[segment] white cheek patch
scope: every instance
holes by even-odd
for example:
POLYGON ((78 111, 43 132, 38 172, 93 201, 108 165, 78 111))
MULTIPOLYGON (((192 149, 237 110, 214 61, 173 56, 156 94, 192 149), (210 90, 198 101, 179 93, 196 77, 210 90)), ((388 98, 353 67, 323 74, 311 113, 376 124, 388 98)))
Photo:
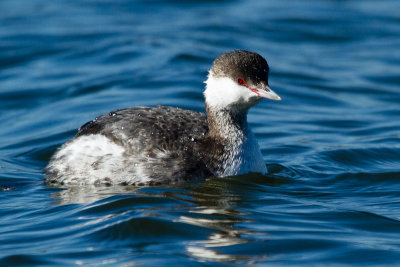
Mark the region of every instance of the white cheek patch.
POLYGON ((231 79, 226 77, 222 78, 216 78, 210 73, 208 78, 206 82, 206 89, 204 93, 205 98, 208 105, 217 109, 224 108, 230 105, 242 105, 249 106, 254 105, 259 98, 256 93, 253 92, 244 86, 240 85, 236 82, 231 79))

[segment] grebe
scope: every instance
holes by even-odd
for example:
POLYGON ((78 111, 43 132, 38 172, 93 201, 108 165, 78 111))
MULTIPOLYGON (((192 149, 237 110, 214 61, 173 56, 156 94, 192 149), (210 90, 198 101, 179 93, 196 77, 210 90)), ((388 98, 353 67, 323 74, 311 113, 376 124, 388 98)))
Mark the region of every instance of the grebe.
POLYGON ((80 127, 75 137, 66 143, 54 154, 45 170, 46 174, 45 182, 50 183, 76 185, 95 184, 149 185, 171 183, 213 176, 220 177, 244 174, 251 172, 266 173, 267 169, 257 142, 247 123, 247 111, 263 98, 282 100, 279 96, 268 87, 269 67, 266 60, 259 54, 242 50, 236 50, 221 55, 215 60, 209 72, 204 93, 206 114, 183 109, 163 106, 151 107, 135 107, 117 110, 98 117, 80 127))

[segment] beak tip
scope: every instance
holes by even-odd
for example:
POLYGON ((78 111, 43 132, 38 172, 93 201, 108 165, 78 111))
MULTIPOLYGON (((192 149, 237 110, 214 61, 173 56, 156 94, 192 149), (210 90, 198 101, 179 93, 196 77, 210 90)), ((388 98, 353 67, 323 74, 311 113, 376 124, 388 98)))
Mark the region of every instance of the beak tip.
POLYGON ((273 100, 280 101, 283 99, 277 94, 268 86, 267 85, 265 92, 266 90, 266 94, 263 97, 273 100))

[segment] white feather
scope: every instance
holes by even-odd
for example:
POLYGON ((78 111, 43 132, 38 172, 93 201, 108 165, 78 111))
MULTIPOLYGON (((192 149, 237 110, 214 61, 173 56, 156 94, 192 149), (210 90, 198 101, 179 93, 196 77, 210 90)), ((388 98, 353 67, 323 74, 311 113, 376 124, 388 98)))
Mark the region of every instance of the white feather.
POLYGON ((247 87, 240 85, 235 81, 227 77, 215 77, 211 72, 205 82, 206 86, 204 93, 206 103, 212 108, 217 110, 229 107, 233 105, 242 106, 245 108, 248 108, 253 105, 257 103, 260 99, 257 94, 251 91, 247 87))
POLYGON ((230 155, 224 163, 223 166, 223 172, 219 173, 217 176, 221 177, 245 174, 251 172, 255 172, 265 174, 267 173, 267 168, 264 162, 259 146, 255 137, 252 132, 248 129, 248 134, 242 138, 234 145, 228 150, 230 155))
POLYGON ((57 182, 62 182, 66 184, 84 184, 119 183, 132 183, 132 181, 136 183, 147 182, 149 178, 146 174, 149 170, 140 164, 136 163, 142 155, 134 158, 127 158, 124 154, 125 148, 113 142, 103 135, 97 134, 81 136, 66 143, 56 152, 47 168, 50 172, 57 172, 62 174, 62 178, 57 182))

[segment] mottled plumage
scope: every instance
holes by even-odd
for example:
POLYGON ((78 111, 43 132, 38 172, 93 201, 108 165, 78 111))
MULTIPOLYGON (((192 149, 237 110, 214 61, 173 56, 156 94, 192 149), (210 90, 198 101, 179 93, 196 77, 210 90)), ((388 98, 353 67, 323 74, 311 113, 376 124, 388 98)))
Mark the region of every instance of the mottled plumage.
POLYGON ((212 176, 224 176, 256 172, 265 173, 267 170, 257 143, 247 124, 247 113, 249 108, 257 103, 262 98, 281 99, 268 86, 268 64, 261 56, 255 53, 240 50, 224 54, 216 59, 206 82, 205 98, 207 115, 184 109, 160 106, 154 107, 137 107, 117 110, 98 117, 82 126, 74 138, 66 143, 55 153, 46 169, 46 181, 50 183, 73 184, 128 184, 137 185, 170 183, 212 176))
MULTIPOLYGON (((202 160, 204 155, 200 155, 199 151, 207 138, 208 126, 205 114, 177 108, 159 106, 154 108, 146 107, 137 107, 117 110, 96 118, 82 126, 74 138, 86 135, 101 134, 117 144, 125 148, 126 163, 121 161, 121 165, 127 165, 122 168, 126 173, 127 179, 120 179, 119 184, 151 184, 166 183, 203 177, 212 175, 202 160), (139 176, 135 181, 129 182, 137 172, 131 170, 127 172, 131 168, 143 168, 149 170, 148 179, 142 181, 139 176)), ((51 165, 48 169, 48 182, 63 182, 63 172, 52 172, 51 165)), ((94 183, 111 183, 109 179, 99 180, 94 183)), ((103 157, 99 157, 95 162, 102 162, 103 157)), ((98 168, 95 163, 87 168, 98 168)))

